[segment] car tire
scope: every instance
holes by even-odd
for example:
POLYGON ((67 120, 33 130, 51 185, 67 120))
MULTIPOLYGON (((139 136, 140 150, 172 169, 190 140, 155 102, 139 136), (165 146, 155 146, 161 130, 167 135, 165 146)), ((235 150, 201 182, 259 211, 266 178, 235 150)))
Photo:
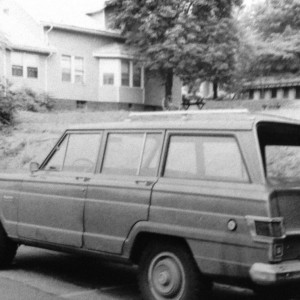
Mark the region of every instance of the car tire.
POLYGON ((17 243, 16 243, 10 239, 8 237, 2 225, 0 223, 0 269, 2 269, 7 267, 10 265, 16 254, 17 248, 18 247, 17 243))
POLYGON ((156 244, 153 242, 143 251, 139 265, 139 285, 142 296, 144 300, 194 300, 207 299, 209 291, 210 285, 205 283, 205 280, 200 280, 201 278, 200 273, 196 266, 194 261, 187 248, 179 244, 170 242, 162 243, 160 242, 156 244))

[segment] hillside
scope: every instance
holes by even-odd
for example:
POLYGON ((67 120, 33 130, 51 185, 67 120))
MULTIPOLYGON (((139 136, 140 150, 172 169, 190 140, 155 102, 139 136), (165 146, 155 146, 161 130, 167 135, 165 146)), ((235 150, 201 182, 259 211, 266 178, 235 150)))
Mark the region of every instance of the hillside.
MULTIPOLYGON (((0 171, 7 171, 16 169, 26 171, 30 161, 34 161, 41 162, 53 146, 58 138, 70 124, 89 123, 93 123, 111 121, 120 121, 126 119, 129 113, 125 111, 93 112, 86 111, 66 112, 35 113, 22 111, 18 113, 14 127, 12 129, 0 131, 0 171)), ((211 101, 206 104, 204 109, 248 108, 251 111, 261 110, 263 102, 259 101, 211 101)), ((273 113, 280 114, 298 119, 300 119, 300 107, 298 104, 284 103, 280 103, 281 109, 272 111, 273 113)), ((194 106, 189 109, 196 109, 194 106)))
POLYGON ((19 112, 17 116, 15 126, 11 129, 0 132, 0 171, 7 171, 13 169, 17 169, 28 170, 28 165, 30 161, 34 161, 41 162, 53 146, 58 138, 70 124, 92 123, 123 120, 128 116, 128 112, 119 111, 117 112, 71 112, 49 113, 41 113, 19 112))

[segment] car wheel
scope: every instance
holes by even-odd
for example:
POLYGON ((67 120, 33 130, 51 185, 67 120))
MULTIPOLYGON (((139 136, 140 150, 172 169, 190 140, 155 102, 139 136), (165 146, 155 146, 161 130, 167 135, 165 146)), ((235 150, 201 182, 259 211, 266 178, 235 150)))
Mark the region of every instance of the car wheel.
POLYGON ((188 250, 179 244, 172 243, 167 245, 159 243, 160 244, 152 245, 143 252, 139 266, 139 286, 144 300, 194 300, 207 299, 208 286, 205 285, 204 282, 199 281, 200 277, 200 274, 188 250))
POLYGON ((2 269, 8 267, 11 263, 16 254, 17 248, 18 247, 17 243, 16 243, 7 237, 7 235, 1 224, 0 225, 0 268, 2 269))

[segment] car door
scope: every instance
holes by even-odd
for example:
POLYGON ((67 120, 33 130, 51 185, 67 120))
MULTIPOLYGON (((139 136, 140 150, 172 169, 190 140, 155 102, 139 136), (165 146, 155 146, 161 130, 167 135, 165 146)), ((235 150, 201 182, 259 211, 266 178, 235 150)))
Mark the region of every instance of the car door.
POLYGON ((27 176, 23 182, 18 211, 18 235, 22 238, 48 243, 77 247, 82 247, 84 204, 88 181, 95 169, 96 163, 101 137, 101 133, 83 132, 69 132, 60 141, 38 171, 27 176))
POLYGON ((157 180, 157 175, 163 137, 163 132, 145 132, 138 131, 134 132, 109 132, 106 137, 106 146, 102 149, 103 157, 103 161, 100 172, 89 181, 85 208, 84 237, 84 247, 88 249, 113 253, 121 253, 123 244, 131 229, 138 222, 148 219, 149 206, 152 188, 157 180))

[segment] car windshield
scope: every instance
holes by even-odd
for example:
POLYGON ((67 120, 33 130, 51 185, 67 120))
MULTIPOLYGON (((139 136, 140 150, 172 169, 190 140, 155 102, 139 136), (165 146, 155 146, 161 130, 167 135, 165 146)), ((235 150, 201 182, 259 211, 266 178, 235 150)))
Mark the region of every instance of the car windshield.
POLYGON ((257 129, 261 152, 263 160, 266 177, 271 179, 290 180, 300 180, 300 126, 296 125, 280 123, 262 122, 264 123, 259 123, 257 129))

